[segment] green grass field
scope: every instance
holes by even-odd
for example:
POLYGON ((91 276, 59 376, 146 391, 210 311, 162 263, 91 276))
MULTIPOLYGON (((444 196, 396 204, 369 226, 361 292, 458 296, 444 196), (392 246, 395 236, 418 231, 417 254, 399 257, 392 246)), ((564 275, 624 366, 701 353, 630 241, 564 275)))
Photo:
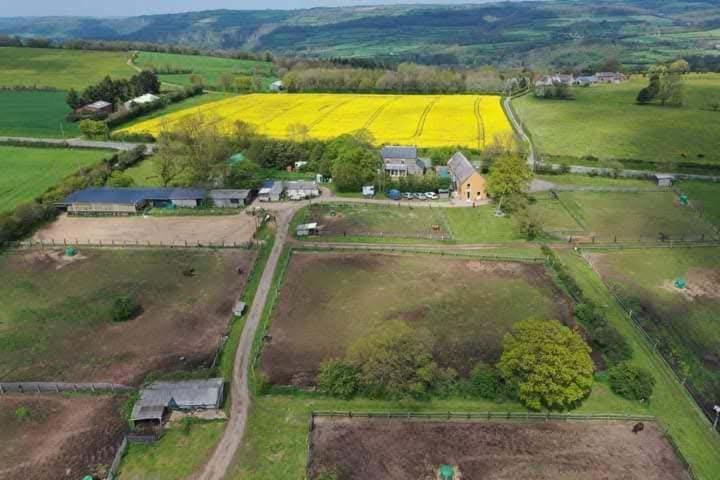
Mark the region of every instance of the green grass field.
POLYGON ((65 121, 65 116, 70 113, 70 109, 65 102, 66 93, 40 91, 36 92, 0 91, 0 110, 2 114, 0 118, 0 136, 17 136, 50 138, 75 137, 79 135, 77 123, 65 121))
POLYGON ((502 218, 495 217, 493 206, 481 206, 477 208, 430 208, 415 206, 409 203, 404 203, 400 206, 377 204, 342 204, 318 204, 300 210, 293 221, 293 227, 301 223, 318 222, 324 231, 323 235, 316 237, 303 237, 309 241, 329 241, 383 243, 431 243, 435 242, 456 243, 495 243, 523 241, 512 219, 508 217, 502 218))
MULTIPOLYGON (((220 89, 220 75, 227 73, 232 74, 236 77, 251 77, 255 75, 260 81, 264 90, 273 80, 273 63, 250 60, 243 60, 194 55, 186 55, 152 52, 140 52, 135 61, 136 65, 142 68, 155 68, 161 72, 165 68, 177 69, 175 68, 191 69, 193 73, 202 77, 206 86, 213 89, 220 89)), ((185 86, 191 86, 190 74, 160 74, 161 80, 166 83, 185 86)))
POLYGON ((127 65, 128 54, 123 52, 86 51, 57 49, 44 49, 9 47, 0 47, 0 87, 25 86, 50 87, 62 90, 67 90, 71 88, 82 89, 91 84, 99 82, 103 78, 108 75, 114 78, 130 77, 135 73, 133 69, 127 65))
POLYGON ((93 165, 110 154, 100 150, 37 148, 0 146, 0 213, 11 210, 18 204, 32 200, 67 176, 85 166, 93 165))
POLYGON ((154 444, 130 444, 120 468, 118 478, 122 480, 175 480, 189 477, 211 454, 212 449, 219 439, 225 427, 225 421, 206 421, 193 423, 188 432, 184 431, 182 426, 176 425, 166 430, 162 438, 154 444))
POLYGON ((612 242, 617 236, 617 241, 655 241, 663 234, 673 239, 690 238, 713 238, 716 234, 712 225, 689 206, 680 206, 675 194, 671 191, 641 192, 603 192, 573 191, 571 192, 558 192, 559 200, 555 200, 548 194, 537 195, 538 201, 531 207, 537 214, 545 230, 549 232, 565 233, 588 238, 595 237, 597 241, 612 242))
POLYGON ((702 212, 705 217, 717 227, 720 228, 720 183, 698 182, 682 182, 675 187, 687 195, 695 208, 702 212))
POLYGON ((668 249, 631 250, 593 254, 593 261, 605 280, 638 314, 639 321, 655 340, 660 342, 660 350, 667 359, 677 365, 684 363, 690 368, 689 381, 705 401, 705 407, 709 409, 720 395, 720 353, 720 330, 717 325, 720 314, 720 292, 718 288, 720 277, 720 249, 714 248, 679 249, 668 249), (677 279, 684 279, 689 283, 685 289, 676 289, 672 283, 677 279))
POLYGON ((687 105, 683 107, 637 106, 634 101, 638 91, 646 85, 647 80, 638 75, 625 84, 573 89, 576 99, 567 101, 539 100, 532 95, 526 95, 513 101, 514 108, 530 132, 537 147, 543 155, 574 157, 563 160, 569 163, 577 163, 573 158, 592 156, 602 159, 637 159, 671 165, 686 161, 720 165, 720 152, 717 135, 717 126, 720 122, 720 112, 709 111, 708 102, 720 100, 720 74, 691 74, 686 77, 686 89, 687 105))
MULTIPOLYGON (((710 423, 704 419, 691 398, 685 393, 683 388, 673 375, 662 363, 647 341, 632 325, 622 309, 617 304, 599 277, 583 259, 569 250, 563 250, 558 253, 569 268, 586 295, 599 305, 605 305, 605 313, 610 323, 622 333, 632 346, 634 353, 633 363, 646 368, 653 372, 657 382, 649 407, 650 414, 655 415, 666 428, 692 466, 699 480, 713 480, 720 477, 720 436, 712 431, 710 423)), ((647 250, 636 253, 647 255, 647 250)))

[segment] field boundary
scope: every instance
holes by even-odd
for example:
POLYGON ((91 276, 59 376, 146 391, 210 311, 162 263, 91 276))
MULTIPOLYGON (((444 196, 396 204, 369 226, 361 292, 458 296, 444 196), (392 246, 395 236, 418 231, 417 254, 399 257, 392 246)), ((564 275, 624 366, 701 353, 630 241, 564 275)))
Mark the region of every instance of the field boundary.
POLYGON ((189 249, 242 249, 249 250, 260 246, 260 242, 256 240, 252 240, 245 242, 209 242, 205 243, 201 242, 158 242, 160 243, 133 241, 107 241, 97 240, 63 239, 63 242, 52 240, 48 241, 28 239, 29 240, 11 241, 4 243, 8 248, 21 249, 32 249, 37 248, 41 249, 50 248, 78 247, 95 248, 118 248, 161 249, 166 248, 189 249))
POLYGON ((405 420, 411 419, 432 420, 506 420, 575 421, 639 421, 656 422, 656 417, 649 415, 638 415, 603 413, 593 414, 558 413, 548 412, 493 412, 489 411, 481 412, 401 412, 379 411, 375 412, 363 411, 311 411, 311 418, 365 418, 405 420))
POLYGON ((25 394, 32 393, 54 393, 77 392, 90 392, 94 393, 99 392, 131 392, 136 390, 136 388, 120 384, 106 383, 79 383, 57 382, 0 382, 0 395, 15 393, 25 394))
POLYGON ((539 264, 545 263, 546 259, 540 256, 534 257, 507 256, 497 255, 475 255, 462 251, 449 251, 438 249, 428 250, 424 250, 410 246, 404 247, 391 244, 377 244, 377 247, 361 246, 356 246, 351 243, 346 244, 326 245, 297 244, 289 247, 292 251, 305 252, 332 252, 355 253, 394 253, 398 254, 431 255, 452 257, 486 261, 511 262, 539 264))

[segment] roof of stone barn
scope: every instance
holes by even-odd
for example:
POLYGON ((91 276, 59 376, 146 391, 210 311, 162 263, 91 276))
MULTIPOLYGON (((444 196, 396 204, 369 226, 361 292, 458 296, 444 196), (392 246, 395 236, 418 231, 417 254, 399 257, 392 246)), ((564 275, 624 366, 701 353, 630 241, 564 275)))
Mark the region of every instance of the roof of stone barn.
POLYGON ((416 159, 418 155, 416 146, 386 146, 381 149, 381 155, 383 159, 416 159))
POLYGON ((460 152, 456 152, 450 159, 448 162, 448 167, 455 179, 460 182, 463 182, 469 178, 472 174, 476 173, 475 169, 466 157, 460 152))
POLYGON ((165 408, 193 409, 198 408, 219 408, 222 401, 223 385, 222 378, 203 380, 194 380, 178 382, 155 382, 146 387, 141 391, 139 400, 134 405, 131 417, 132 421, 145 420, 160 420, 165 408))
POLYGON ((163 201, 180 200, 192 200, 205 198, 205 189, 183 188, 118 188, 94 187, 77 191, 71 194, 62 202, 66 204, 81 203, 95 203, 136 205, 141 202, 151 200, 163 201))

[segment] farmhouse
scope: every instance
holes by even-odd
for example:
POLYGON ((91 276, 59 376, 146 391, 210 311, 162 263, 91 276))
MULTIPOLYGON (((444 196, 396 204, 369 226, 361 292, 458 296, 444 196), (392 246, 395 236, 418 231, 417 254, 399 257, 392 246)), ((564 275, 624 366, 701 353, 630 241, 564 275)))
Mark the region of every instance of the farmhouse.
POLYGON ((385 172, 392 177, 403 177, 409 175, 424 175, 427 168, 426 162, 419 158, 416 146, 386 146, 381 149, 381 155, 383 160, 385 172))
POLYGON ((123 106, 126 110, 130 110, 133 106, 149 104, 159 100, 161 97, 148 93, 141 96, 132 99, 124 103, 123 106))
POLYGON ((469 202, 473 201, 484 200, 487 198, 486 185, 486 181, 484 177, 480 175, 465 156, 460 152, 456 152, 448 162, 448 166, 455 198, 463 199, 469 202))
POLYGON ((313 181, 288 181, 284 183, 287 196, 290 200, 300 200, 317 197, 320 193, 317 183, 313 181))
POLYGON ((264 202, 275 202, 280 201, 282 195, 284 191, 284 187, 283 182, 279 181, 265 181, 259 191, 258 197, 259 201, 264 202))
POLYGON ((104 101, 100 100, 83 106, 76 109, 75 112, 79 114, 86 115, 105 114, 109 114, 113 112, 113 107, 111 103, 104 101))
POLYGON ((627 76, 621 73, 617 72, 598 72, 595 76, 597 79, 598 83, 613 84, 618 84, 622 82, 627 80, 627 76))
POLYGON ((208 195, 208 198, 211 199, 215 207, 224 208, 238 208, 249 205, 253 201, 255 191, 246 189, 234 190, 236 189, 220 189, 216 190, 211 190, 208 195))
POLYGON ((171 205, 175 207, 195 208, 205 199, 206 193, 204 189, 182 188, 102 188, 88 188, 72 193, 63 201, 56 204, 59 208, 67 210, 69 214, 82 215, 125 215, 136 214, 149 207, 167 207, 171 205))
POLYGON ((535 87, 545 87, 557 85, 566 85, 571 86, 575 80, 573 74, 555 74, 553 75, 544 75, 538 79, 535 83, 535 87))
POLYGON ((598 78, 594 75, 590 75, 592 76, 580 76, 574 79, 574 85, 581 86, 589 86, 594 85, 598 83, 598 78))
POLYGON ((204 380, 196 380, 177 382, 155 382, 144 388, 140 393, 140 397, 133 407, 130 420, 133 427, 144 426, 157 426, 162 424, 164 416, 171 410, 185 411, 208 410, 216 410, 220 408, 222 402, 224 390, 223 379, 219 378, 204 380))

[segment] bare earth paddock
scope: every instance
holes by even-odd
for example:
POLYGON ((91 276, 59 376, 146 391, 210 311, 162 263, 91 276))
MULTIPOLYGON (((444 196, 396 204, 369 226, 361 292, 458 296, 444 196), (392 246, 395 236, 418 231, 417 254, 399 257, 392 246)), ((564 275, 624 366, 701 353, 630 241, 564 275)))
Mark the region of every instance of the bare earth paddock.
POLYGON ((93 396, 75 397, 64 397, 60 395, 38 395, 26 396, 14 395, 0 398, 0 477, 4 480, 44 480, 77 479, 94 472, 98 465, 110 465, 123 436, 124 423, 118 412, 123 399, 118 397, 93 396))
POLYGON ((99 243, 108 244, 114 242, 119 244, 148 243, 155 245, 182 245, 186 243, 191 245, 202 244, 241 244, 251 240, 255 231, 256 223, 255 218, 244 213, 236 215, 211 216, 145 217, 138 216, 128 217, 72 217, 65 215, 36 233, 34 241, 53 242, 61 244, 65 241, 95 244, 99 243))
POLYGON ((633 422, 545 422, 539 423, 503 422, 452 422, 364 420, 344 420, 316 418, 312 438, 312 454, 309 478, 315 478, 324 472, 335 472, 347 480, 390 479, 397 480, 436 480, 439 465, 448 464, 459 470, 462 480, 589 480, 612 479, 673 480, 689 478, 659 428, 654 423, 645 423, 643 432, 632 434, 633 422))

